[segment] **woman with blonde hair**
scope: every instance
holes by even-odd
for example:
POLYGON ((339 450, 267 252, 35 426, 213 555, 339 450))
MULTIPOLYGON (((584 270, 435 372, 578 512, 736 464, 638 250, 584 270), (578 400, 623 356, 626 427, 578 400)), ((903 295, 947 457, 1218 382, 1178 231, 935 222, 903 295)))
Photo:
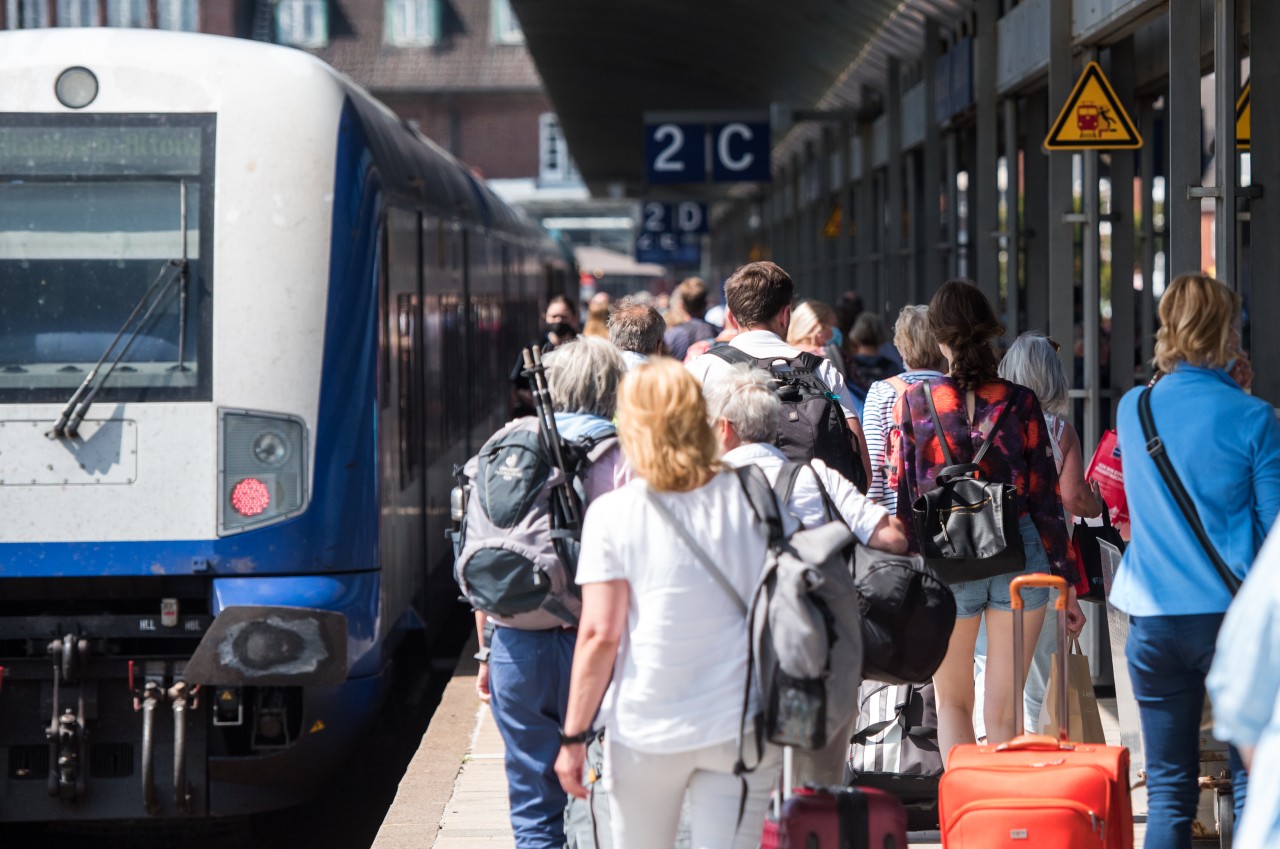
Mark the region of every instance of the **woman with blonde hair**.
MULTIPOLYGON (((765 563, 766 539, 736 475, 722 468, 699 382, 678 362, 663 357, 635 368, 621 384, 618 409, 618 435, 637 480, 598 499, 586 515, 577 579, 582 586, 583 601, 561 749, 555 769, 566 792, 581 799, 587 794, 581 782, 584 750, 598 707, 606 730, 604 780, 609 795, 613 841, 621 849, 668 849, 674 843, 686 788, 691 798, 693 846, 756 847, 778 753, 769 746, 762 766, 747 776, 746 804, 740 817, 743 783, 733 770, 738 757, 743 692, 747 679, 748 632, 744 611, 765 563), (713 558, 731 587, 719 584, 693 546, 713 558)), ((746 740, 745 751, 755 751, 753 740, 746 740)))
POLYGON ((826 346, 832 339, 836 318, 834 310, 825 303, 814 300, 802 301, 793 311, 787 332, 786 343, 794 347, 821 356, 828 356, 826 346))
MULTIPOLYGON (((1114 580, 1109 601, 1130 616, 1126 656, 1139 708, 1147 764, 1149 812, 1146 845, 1150 849, 1189 849, 1198 798, 1199 726, 1205 694, 1205 679, 1214 656, 1215 639, 1239 581, 1244 578, 1280 508, 1280 425, 1269 402, 1245 394, 1230 375, 1239 355, 1240 297, 1214 278, 1192 273, 1176 278, 1160 299, 1154 364, 1164 375, 1153 387, 1130 390, 1120 402, 1117 427, 1131 521, 1131 541, 1114 580), (1163 452, 1187 497, 1177 499, 1156 461, 1163 452), (1142 407, 1147 405, 1158 441, 1144 435, 1142 407)), ((1244 802, 1244 771, 1233 748, 1231 760, 1238 809, 1244 802)))

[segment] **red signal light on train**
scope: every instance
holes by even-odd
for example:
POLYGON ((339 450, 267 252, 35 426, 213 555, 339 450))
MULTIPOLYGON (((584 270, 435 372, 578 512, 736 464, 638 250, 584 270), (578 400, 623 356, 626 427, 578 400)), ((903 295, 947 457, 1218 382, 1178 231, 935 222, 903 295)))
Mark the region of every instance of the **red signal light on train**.
POLYGON ((260 515, 270 506, 271 498, 269 488, 260 480, 256 478, 247 478, 238 482, 232 490, 230 500, 234 509, 242 515, 248 517, 260 515))

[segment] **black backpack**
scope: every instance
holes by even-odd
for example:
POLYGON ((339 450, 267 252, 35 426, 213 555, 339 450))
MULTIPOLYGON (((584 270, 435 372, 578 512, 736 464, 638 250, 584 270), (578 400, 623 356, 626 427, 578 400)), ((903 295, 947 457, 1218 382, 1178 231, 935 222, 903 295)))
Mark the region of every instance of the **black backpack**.
POLYGON ((778 433, 774 443, 790 460, 805 461, 816 457, 847 478, 863 493, 867 491, 868 483, 860 452, 853 447, 852 435, 837 396, 819 378, 817 370, 824 360, 818 356, 805 352, 794 358, 757 358, 729 345, 711 349, 708 353, 732 364, 748 364, 770 372, 775 382, 775 390, 782 404, 778 433))

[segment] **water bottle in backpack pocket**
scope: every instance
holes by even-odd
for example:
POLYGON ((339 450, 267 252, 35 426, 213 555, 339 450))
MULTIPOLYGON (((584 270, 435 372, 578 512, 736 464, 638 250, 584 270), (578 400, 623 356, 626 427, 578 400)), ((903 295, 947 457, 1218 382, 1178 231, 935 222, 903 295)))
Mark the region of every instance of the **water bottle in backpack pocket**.
POLYGON ((581 528, 571 527, 554 493, 568 483, 576 498, 581 499, 579 479, 584 470, 617 442, 615 437, 566 441, 561 445, 569 475, 555 465, 540 436, 537 421, 533 417, 516 420, 497 432, 461 470, 459 493, 451 502, 465 506, 458 530, 452 534, 456 554, 454 575, 466 601, 501 625, 529 630, 577 624, 581 606, 580 595, 574 580, 581 528))

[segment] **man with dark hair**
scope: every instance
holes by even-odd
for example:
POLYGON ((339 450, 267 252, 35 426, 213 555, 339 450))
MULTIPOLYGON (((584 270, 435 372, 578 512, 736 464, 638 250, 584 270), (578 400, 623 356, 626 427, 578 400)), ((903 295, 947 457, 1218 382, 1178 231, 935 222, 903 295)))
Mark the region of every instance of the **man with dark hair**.
POLYGON ((815 358, 784 342, 790 322, 795 288, 790 275, 775 263, 763 261, 741 266, 726 282, 725 291, 726 303, 742 330, 726 347, 742 353, 734 355, 723 348, 710 351, 689 364, 690 371, 705 385, 726 377, 733 368, 731 361, 745 356, 768 369, 770 363, 775 377, 788 381, 806 372, 812 373, 838 408, 848 426, 849 439, 854 457, 842 456, 825 456, 822 449, 809 456, 817 456, 851 479, 857 481, 854 469, 844 468, 851 460, 862 467, 861 490, 870 478, 870 467, 861 426, 853 398, 837 368, 828 360, 815 358))
POLYGON ((708 304, 709 291, 705 282, 699 277, 689 277, 676 287, 674 296, 678 301, 682 313, 680 322, 671 326, 666 332, 664 339, 668 350, 675 359, 683 361, 690 346, 696 342, 714 339, 718 332, 717 328, 705 320, 708 304))
POLYGON ((660 313, 653 307, 628 298, 621 301, 610 315, 608 323, 609 340, 620 350, 629 371, 652 357, 661 353, 666 324, 660 313))

